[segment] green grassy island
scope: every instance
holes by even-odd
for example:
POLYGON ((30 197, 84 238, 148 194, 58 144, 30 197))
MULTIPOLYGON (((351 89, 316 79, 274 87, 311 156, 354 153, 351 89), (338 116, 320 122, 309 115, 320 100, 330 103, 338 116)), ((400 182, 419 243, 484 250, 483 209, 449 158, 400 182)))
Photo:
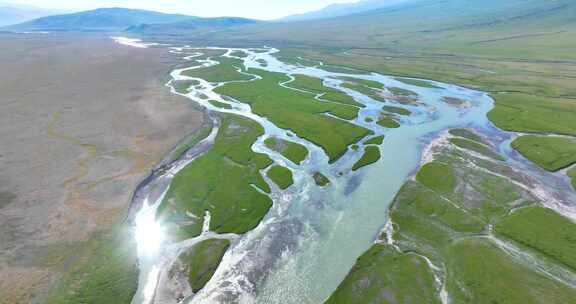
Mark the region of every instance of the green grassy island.
POLYGON ((356 171, 363 167, 367 166, 376 162, 381 158, 381 153, 379 147, 369 146, 367 148, 366 146, 364 153, 359 161, 355 163, 352 169, 354 171, 356 171))
POLYGON ((572 139, 560 137, 530 136, 520 136, 512 144, 512 146, 527 158, 541 167, 549 171, 557 171, 576 163, 576 139, 572 139))
POLYGON ((287 168, 280 166, 272 166, 274 167, 270 168, 267 174, 270 179, 276 184, 278 185, 281 190, 284 190, 288 188, 293 185, 294 181, 293 180, 293 176, 292 171, 291 171, 287 168))
POLYGON ((291 161, 296 164, 301 164, 307 157, 309 152, 308 152, 307 148, 302 145, 296 143, 283 140, 278 138, 273 137, 266 139, 265 143, 267 147, 275 151, 281 153, 285 157, 291 161))
POLYGON ((314 95, 297 91, 282 87, 277 83, 290 80, 285 74, 255 70, 249 71, 262 77, 262 79, 246 83, 230 83, 216 89, 217 93, 235 98, 251 105, 254 112, 258 115, 268 118, 279 127, 292 130, 300 136, 322 147, 328 154, 332 162, 336 161, 347 151, 348 147, 371 133, 369 130, 325 115, 327 112, 345 119, 351 119, 357 116, 358 108, 347 105, 323 102, 314 99, 314 95))
POLYGON ((266 167, 270 164, 267 156, 258 154, 252 151, 251 147, 253 143, 263 132, 262 127, 252 121, 232 115, 222 115, 222 125, 212 148, 205 154, 197 159, 182 170, 174 177, 171 187, 158 211, 158 218, 162 221, 167 223, 174 234, 179 235, 183 238, 189 238, 199 235, 204 221, 205 211, 209 211, 211 215, 210 230, 220 233, 244 233, 254 228, 266 214, 272 203, 269 197, 254 189, 253 184, 265 192, 271 192, 269 187, 258 171, 266 167), (192 214, 196 217, 192 220, 187 214, 192 214), (187 224, 178 224, 180 221, 187 224), (227 172, 224 176, 221 172, 227 172), (183 221, 178 218, 187 219, 183 221))

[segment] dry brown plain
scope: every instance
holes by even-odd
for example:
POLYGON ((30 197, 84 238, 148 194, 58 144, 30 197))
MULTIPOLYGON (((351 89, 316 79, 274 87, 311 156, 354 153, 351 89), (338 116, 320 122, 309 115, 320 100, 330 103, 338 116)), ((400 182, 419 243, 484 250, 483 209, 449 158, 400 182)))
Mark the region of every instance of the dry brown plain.
POLYGON ((97 232, 107 231, 122 219, 134 187, 164 155, 185 135, 197 129, 202 124, 202 114, 186 101, 171 94, 164 85, 168 73, 179 59, 161 49, 139 49, 116 44, 107 37, 97 36, 0 34, 0 303, 38 303, 58 278, 61 271, 76 258, 79 247, 97 232))

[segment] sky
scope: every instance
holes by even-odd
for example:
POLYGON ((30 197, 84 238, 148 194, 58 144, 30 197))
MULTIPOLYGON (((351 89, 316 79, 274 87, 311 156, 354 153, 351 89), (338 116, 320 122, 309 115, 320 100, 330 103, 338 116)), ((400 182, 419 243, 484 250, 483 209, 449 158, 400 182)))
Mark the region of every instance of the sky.
POLYGON ((1 2, 8 2, 45 8, 59 9, 82 10, 104 7, 121 7, 145 9, 165 12, 186 14, 203 17, 230 16, 235 16, 267 20, 275 19, 286 16, 320 9, 328 5, 336 3, 341 3, 358 2, 358 0, 162 0, 83 0, 79 1, 61 0, 5 0, 1 2))

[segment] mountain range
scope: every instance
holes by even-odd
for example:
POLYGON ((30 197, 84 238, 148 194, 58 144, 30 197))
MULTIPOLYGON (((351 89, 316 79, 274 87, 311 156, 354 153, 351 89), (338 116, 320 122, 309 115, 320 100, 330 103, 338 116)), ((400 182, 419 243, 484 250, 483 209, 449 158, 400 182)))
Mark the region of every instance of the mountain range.
POLYGON ((65 11, 59 10, 55 10, 39 8, 31 6, 25 5, 16 4, 8 2, 0 2, 0 26, 5 26, 9 25, 16 24, 43 17, 51 15, 60 14, 65 13, 65 11))
POLYGON ((146 23, 166 23, 183 21, 191 17, 190 16, 175 14, 167 14, 143 10, 119 8, 103 8, 93 10, 80 12, 71 14, 55 15, 40 18, 9 27, 11 29, 32 31, 36 30, 47 31, 115 31, 122 30, 135 25, 146 23))
POLYGON ((300 45, 339 48, 350 48, 379 49, 392 47, 396 50, 422 48, 431 51, 436 49, 446 51, 467 49, 481 53, 497 40, 499 47, 498 52, 520 52, 530 55, 542 44, 547 44, 548 50, 567 51, 566 43, 574 40, 571 34, 576 27, 576 0, 509 0, 505 1, 495 0, 368 0, 355 3, 333 5, 319 11, 290 17, 277 21, 267 22, 235 17, 206 18, 121 8, 107 8, 77 13, 45 17, 8 27, 13 30, 68 31, 124 31, 135 34, 218 44, 253 44, 300 45), (528 42, 532 47, 524 47, 528 42))
POLYGON ((70 14, 47 16, 7 27, 9 30, 42 31, 116 31, 142 32, 165 28, 185 30, 216 28, 226 27, 257 22, 256 20, 232 17, 203 18, 179 14, 168 14, 157 12, 136 9, 116 8, 103 8, 70 14))
POLYGON ((409 1, 410 0, 365 0, 360 2, 348 3, 341 3, 330 5, 320 10, 290 16, 280 19, 280 21, 299 21, 331 18, 355 14, 381 8, 393 6, 397 4, 409 1))

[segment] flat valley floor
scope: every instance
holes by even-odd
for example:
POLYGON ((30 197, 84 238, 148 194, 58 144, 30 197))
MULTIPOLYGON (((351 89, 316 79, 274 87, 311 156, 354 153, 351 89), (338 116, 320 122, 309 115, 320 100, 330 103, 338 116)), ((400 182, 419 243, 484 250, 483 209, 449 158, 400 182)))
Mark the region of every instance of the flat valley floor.
POLYGON ((126 212, 131 194, 137 184, 169 150, 188 134, 198 129, 203 121, 202 114, 184 99, 171 94, 164 84, 177 59, 163 49, 137 49, 116 44, 108 37, 90 36, 24 34, 18 35, 0 33, 0 148, 0 303, 41 303, 49 290, 76 260, 83 258, 83 247, 95 234, 109 231, 121 221, 126 212))

